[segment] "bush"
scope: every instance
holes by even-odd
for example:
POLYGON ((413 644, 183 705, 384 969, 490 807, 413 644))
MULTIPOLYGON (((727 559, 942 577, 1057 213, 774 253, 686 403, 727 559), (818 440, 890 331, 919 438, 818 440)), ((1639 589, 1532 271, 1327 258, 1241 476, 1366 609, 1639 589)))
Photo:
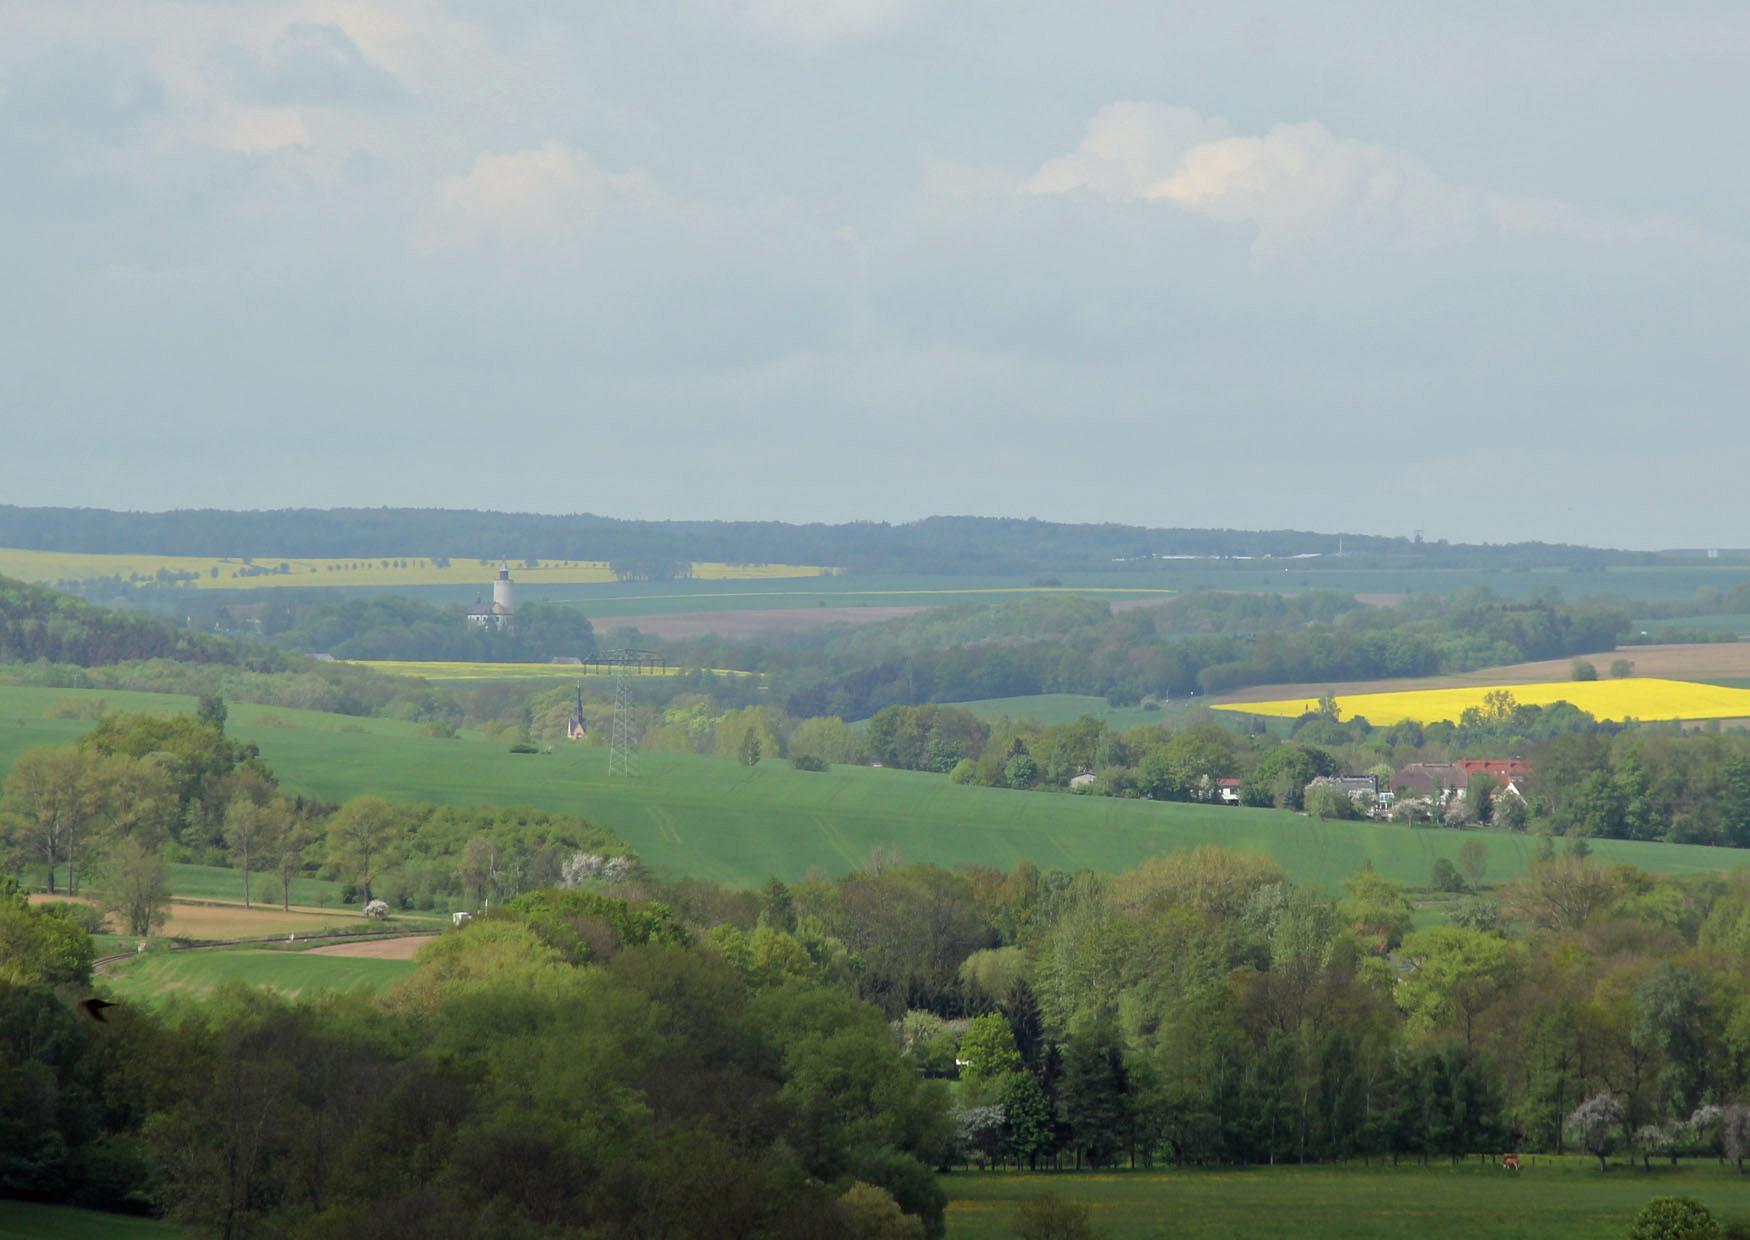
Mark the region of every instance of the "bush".
POLYGON ((1065 1200, 1050 1191, 1030 1199, 1021 1206, 1017 1219, 1015 1233, 1019 1240, 1095 1240, 1097 1234, 1092 1227, 1091 1208, 1087 1203, 1065 1200))
POLYGON ((1452 893, 1463 893, 1469 891, 1469 886, 1464 877, 1450 859, 1438 858, 1433 865, 1431 879, 1433 887, 1438 891, 1452 893))
POLYGON ((1609 667, 1609 673, 1611 677, 1619 679, 1632 677, 1634 665, 1630 660, 1620 658, 1612 661, 1609 667))
POLYGON ((88 934, 99 934, 105 932, 107 917, 102 910, 92 905, 63 901, 50 901, 33 906, 36 912, 65 919, 71 922, 88 934))
POLYGON ((1723 1232, 1706 1207, 1692 1197, 1654 1197, 1639 1212, 1629 1233, 1629 1240, 1720 1240, 1723 1232))
POLYGON ((535 754, 541 752, 535 745, 523 742, 520 742, 509 746, 509 752, 513 754, 535 754))
POLYGON ((1571 665, 1571 680, 1578 682, 1584 682, 1595 681, 1598 676, 1596 667, 1589 661, 1582 659, 1574 659, 1571 665))
POLYGON ((805 753, 794 754, 790 761, 793 768, 800 771, 817 772, 823 772, 829 770, 829 764, 825 759, 813 754, 805 753))

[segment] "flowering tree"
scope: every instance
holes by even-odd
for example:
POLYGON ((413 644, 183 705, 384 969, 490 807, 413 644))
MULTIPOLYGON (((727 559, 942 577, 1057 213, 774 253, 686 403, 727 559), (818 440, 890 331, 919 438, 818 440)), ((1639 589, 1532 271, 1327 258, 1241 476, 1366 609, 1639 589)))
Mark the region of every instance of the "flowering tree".
POLYGON ((1608 1093, 1599 1093, 1579 1105, 1568 1117, 1567 1127, 1572 1138, 1599 1159, 1601 1171, 1608 1171, 1607 1155, 1614 1147, 1625 1120, 1625 1111, 1621 1104, 1608 1093))
POLYGON ((995 1159, 1000 1147, 1006 1116, 1006 1110, 1000 1103, 961 1109, 956 1114, 958 1125, 958 1143, 963 1156, 978 1163, 981 1169, 995 1159))
POLYGON ((389 905, 382 899, 373 899, 364 906, 363 915, 367 917, 382 920, 387 918, 389 914, 389 905))

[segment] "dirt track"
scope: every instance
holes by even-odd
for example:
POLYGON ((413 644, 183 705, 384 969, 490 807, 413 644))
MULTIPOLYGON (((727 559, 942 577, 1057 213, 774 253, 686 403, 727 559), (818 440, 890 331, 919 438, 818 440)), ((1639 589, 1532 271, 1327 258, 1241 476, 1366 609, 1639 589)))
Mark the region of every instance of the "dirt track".
POLYGON ((417 952, 432 936, 422 935, 353 943, 343 943, 310 949, 306 954, 378 959, 411 960, 417 952))

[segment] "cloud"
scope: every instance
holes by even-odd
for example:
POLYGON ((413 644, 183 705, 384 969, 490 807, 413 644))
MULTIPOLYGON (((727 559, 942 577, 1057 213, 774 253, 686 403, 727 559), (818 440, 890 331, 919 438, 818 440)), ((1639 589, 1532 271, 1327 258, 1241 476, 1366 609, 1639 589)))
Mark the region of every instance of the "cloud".
POLYGON ((466 173, 444 179, 432 192, 414 234, 414 250, 425 253, 492 245, 507 250, 567 248, 584 238, 604 214, 619 207, 661 207, 665 198, 653 180, 640 170, 619 174, 607 173, 586 153, 552 139, 533 149, 479 155, 466 173))
POLYGON ((1317 121, 1276 125, 1260 135, 1235 134, 1225 121, 1176 106, 1120 101, 1094 115, 1075 151, 1045 161, 1022 187, 1031 195, 1085 195, 1108 201, 1167 205, 1194 217, 1251 230, 1253 262, 1263 265, 1290 255, 1422 252, 1493 238, 1557 237, 1588 244, 1664 243, 1744 258, 1746 246, 1684 221, 1593 210, 1552 198, 1484 190, 1445 180, 1417 158, 1391 147, 1342 137, 1317 121))
POLYGON ((811 51, 881 37, 906 24, 924 6, 922 0, 696 0, 700 9, 709 17, 729 22, 762 40, 811 51))
POLYGON ((1341 138, 1316 121, 1278 125, 1259 136, 1234 135, 1226 122, 1182 107, 1118 102, 1093 117, 1076 151, 1047 161, 1025 185, 1031 194, 1091 193, 1107 199, 1163 203, 1216 222, 1249 226, 1255 231, 1254 259, 1268 260, 1296 250, 1419 250, 1471 240, 1488 221, 1482 196, 1442 180, 1416 159, 1388 147, 1341 138))
POLYGON ((392 75, 369 60, 343 29, 331 24, 294 22, 279 35, 266 55, 257 59, 236 56, 233 67, 246 92, 263 102, 281 104, 357 105, 390 102, 404 98, 405 92, 392 75))
POLYGON ((5 130, 69 146, 106 145, 132 138, 146 121, 160 112, 164 105, 164 85, 134 49, 85 50, 61 46, 14 69, 0 85, 0 115, 5 115, 5 130))

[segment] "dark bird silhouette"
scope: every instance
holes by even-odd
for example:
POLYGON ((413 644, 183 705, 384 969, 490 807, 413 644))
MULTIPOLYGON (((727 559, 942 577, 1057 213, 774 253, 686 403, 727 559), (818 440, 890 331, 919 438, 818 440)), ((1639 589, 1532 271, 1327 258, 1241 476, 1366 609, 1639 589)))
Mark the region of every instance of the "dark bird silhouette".
POLYGON ((118 1005, 100 998, 93 997, 82 1001, 79 1005, 91 1019, 101 1023, 105 1023, 104 1010, 118 1005))

